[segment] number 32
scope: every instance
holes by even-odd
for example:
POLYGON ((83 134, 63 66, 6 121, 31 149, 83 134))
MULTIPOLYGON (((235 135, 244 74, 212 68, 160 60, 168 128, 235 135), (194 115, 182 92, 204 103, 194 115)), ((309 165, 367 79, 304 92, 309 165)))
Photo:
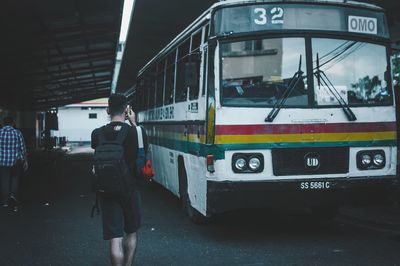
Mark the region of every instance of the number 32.
MULTIPOLYGON (((255 19, 254 18, 254 23, 258 25, 264 25, 268 23, 268 20, 266 14, 267 14, 267 10, 264 8, 255 8, 254 11, 254 13, 258 15, 259 17, 255 19)), ((278 7, 273 7, 270 12, 272 16, 271 23, 274 24, 282 24, 283 22, 283 16, 284 12, 282 8, 278 7)))

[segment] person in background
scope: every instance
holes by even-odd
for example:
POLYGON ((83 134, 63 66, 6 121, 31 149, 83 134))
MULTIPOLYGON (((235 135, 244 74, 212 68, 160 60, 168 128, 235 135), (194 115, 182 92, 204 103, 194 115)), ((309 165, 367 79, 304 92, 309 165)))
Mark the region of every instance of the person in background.
POLYGON ((0 199, 2 207, 8 207, 11 203, 18 204, 17 196, 20 174, 21 163, 25 172, 28 168, 28 165, 26 153, 26 148, 23 136, 19 130, 15 128, 14 119, 10 116, 4 118, 4 126, 0 130, 0 169, 1 191, 1 195, 0 199))

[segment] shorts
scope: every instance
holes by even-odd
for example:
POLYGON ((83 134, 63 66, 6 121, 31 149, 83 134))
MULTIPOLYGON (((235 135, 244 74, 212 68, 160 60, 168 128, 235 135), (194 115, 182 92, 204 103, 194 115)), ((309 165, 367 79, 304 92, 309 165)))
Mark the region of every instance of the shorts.
POLYGON ((129 198, 125 198, 106 197, 104 196, 100 197, 100 202, 102 219, 103 227, 103 236, 104 240, 109 240, 115 238, 119 238, 124 236, 124 232, 127 234, 135 233, 139 229, 141 220, 140 209, 140 193, 135 190, 129 198))

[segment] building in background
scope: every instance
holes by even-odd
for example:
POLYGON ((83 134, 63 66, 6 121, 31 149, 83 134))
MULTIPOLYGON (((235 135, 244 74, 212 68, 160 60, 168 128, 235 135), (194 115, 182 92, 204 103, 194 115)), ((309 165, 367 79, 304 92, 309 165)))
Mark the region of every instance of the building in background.
POLYGON ((58 131, 53 131, 52 135, 59 138, 66 137, 68 144, 89 144, 91 139, 91 134, 92 130, 109 122, 109 117, 106 111, 108 98, 103 98, 101 99, 93 100, 81 103, 73 104, 58 108, 58 131))

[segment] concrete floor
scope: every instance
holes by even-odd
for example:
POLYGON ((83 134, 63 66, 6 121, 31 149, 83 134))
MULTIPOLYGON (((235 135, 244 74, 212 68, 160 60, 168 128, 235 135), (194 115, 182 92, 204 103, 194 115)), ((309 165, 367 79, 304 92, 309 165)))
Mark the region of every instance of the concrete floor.
MULTIPOLYGON (((396 232, 390 231, 369 229, 352 222, 346 222, 339 218, 328 224, 320 225, 315 223, 304 213, 251 210, 235 212, 218 217, 213 224, 200 226, 192 224, 181 211, 178 199, 158 185, 150 185, 143 188, 143 219, 135 265, 400 265, 400 237, 396 232)), ((66 156, 48 156, 46 160, 42 158, 37 159, 30 172, 23 180, 21 194, 22 205, 17 213, 0 209, 0 265, 109 265, 108 250, 108 243, 102 240, 100 217, 90 218, 90 211, 94 197, 90 192, 90 154, 76 152, 66 156)))

